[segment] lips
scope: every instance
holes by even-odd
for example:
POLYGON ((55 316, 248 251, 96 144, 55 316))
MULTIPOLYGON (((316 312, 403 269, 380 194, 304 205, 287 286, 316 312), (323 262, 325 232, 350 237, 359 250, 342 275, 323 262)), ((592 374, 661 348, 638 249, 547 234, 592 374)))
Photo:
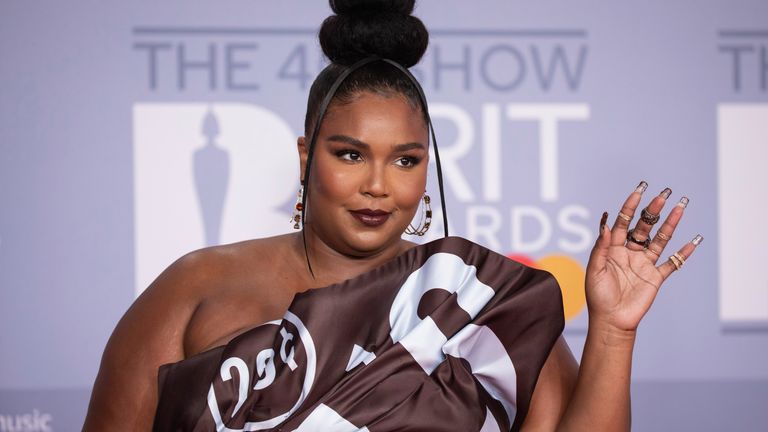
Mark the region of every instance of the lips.
POLYGON ((351 210, 350 213, 364 225, 373 227, 381 225, 387 221, 391 214, 392 213, 382 210, 361 209, 357 210, 351 210))

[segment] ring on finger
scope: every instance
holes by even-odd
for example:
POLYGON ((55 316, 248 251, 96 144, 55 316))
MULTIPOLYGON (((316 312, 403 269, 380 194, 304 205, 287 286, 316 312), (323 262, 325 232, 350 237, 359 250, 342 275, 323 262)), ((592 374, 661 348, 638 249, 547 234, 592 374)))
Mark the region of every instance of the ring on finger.
POLYGON ((669 236, 660 231, 659 231, 655 234, 661 239, 667 241, 672 237, 670 236, 669 236))
POLYGON ((646 208, 642 208, 641 215, 641 220, 646 223, 650 225, 653 225, 658 222, 660 216, 661 215, 652 213, 646 208))
POLYGON ((618 215, 620 218, 628 222, 630 222, 632 219, 632 217, 627 215, 622 212, 619 212, 618 215))
POLYGON ((656 249, 651 246, 653 245, 649 245, 646 249, 654 254, 658 257, 660 257, 660 255, 661 251, 657 251, 656 249))
POLYGON ((675 253, 669 257, 669 259, 673 264, 675 266, 676 270, 679 270, 683 265, 685 261, 685 259, 677 252, 675 253))
POLYGON ((630 229, 627 233, 627 241, 629 241, 642 246, 646 249, 650 243, 650 238, 648 237, 644 240, 642 241, 635 238, 634 239, 633 232, 634 234, 634 229, 630 229))

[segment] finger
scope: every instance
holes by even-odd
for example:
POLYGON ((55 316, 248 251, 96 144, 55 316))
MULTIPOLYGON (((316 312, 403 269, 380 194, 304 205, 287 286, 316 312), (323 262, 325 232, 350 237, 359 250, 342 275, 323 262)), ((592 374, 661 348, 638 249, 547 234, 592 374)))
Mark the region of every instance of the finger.
MULTIPOLYGON (((659 215, 672 191, 667 187, 657 196, 652 199, 651 203, 645 208, 648 212, 654 215, 659 215)), ((640 218, 632 232, 632 238, 640 242, 644 242, 649 236, 653 224, 648 223, 640 218)), ((643 250, 645 246, 628 240, 626 247, 631 250, 643 250)))
MULTIPOLYGON (((684 264, 692 254, 698 245, 703 241, 703 237, 698 233, 692 240, 684 245, 677 253, 682 259, 682 263, 684 264)), ((657 267, 662 275, 663 279, 666 279, 672 273, 677 270, 677 266, 674 263, 675 258, 670 258, 657 267)), ((681 263, 679 267, 683 267, 681 263)))
POLYGON ((620 246, 624 245, 628 228, 637 207, 641 199, 642 193, 646 190, 648 185, 645 181, 641 181, 634 191, 629 196, 625 201, 620 211, 617 216, 611 229, 611 240, 610 244, 613 246, 620 246))
POLYGON ((607 212, 603 212, 599 226, 599 235, 591 252, 589 260, 594 263, 597 269, 601 269, 604 268, 610 245, 611 247, 610 241, 611 233, 610 229, 606 225, 608 214, 607 212))
POLYGON ((689 201, 688 197, 682 197, 669 214, 662 225, 656 233, 648 247, 645 251, 646 255, 655 265, 672 236, 678 224, 689 201))

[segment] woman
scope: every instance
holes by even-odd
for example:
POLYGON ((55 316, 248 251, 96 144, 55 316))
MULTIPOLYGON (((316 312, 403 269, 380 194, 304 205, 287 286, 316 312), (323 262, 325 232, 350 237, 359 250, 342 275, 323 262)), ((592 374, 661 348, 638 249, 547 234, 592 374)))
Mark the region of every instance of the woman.
POLYGON ((400 237, 404 231, 424 234, 431 218, 426 188, 430 120, 421 90, 405 69, 417 63, 426 49, 428 34, 419 20, 411 16, 414 1, 330 1, 335 14, 322 24, 320 41, 332 64, 318 76, 310 92, 304 133, 297 142, 304 188, 297 203, 296 224, 303 222, 302 232, 198 250, 183 257, 166 269, 126 312, 108 341, 83 430, 196 430, 629 430, 629 388, 632 352, 636 329, 664 280, 688 258, 702 239, 699 235, 668 260, 656 265, 682 216, 688 198, 681 199, 652 237, 650 232, 671 192, 667 187, 643 209, 640 220, 629 229, 647 185, 644 181, 628 196, 611 228, 604 212, 587 268, 586 291, 590 325, 580 367, 562 337, 562 303, 552 275, 511 262, 463 239, 447 238, 420 247, 400 237), (414 301, 402 296, 409 288, 418 294, 414 301), (318 331, 330 329, 327 340, 317 339, 318 331), (420 210, 422 224, 410 226, 420 210), (386 321, 380 328, 370 323, 386 321))

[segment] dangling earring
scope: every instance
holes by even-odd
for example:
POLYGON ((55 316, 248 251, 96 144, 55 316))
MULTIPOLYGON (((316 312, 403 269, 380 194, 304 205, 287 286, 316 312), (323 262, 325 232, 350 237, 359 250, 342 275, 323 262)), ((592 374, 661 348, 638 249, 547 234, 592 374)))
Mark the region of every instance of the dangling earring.
POLYGON ((294 208, 293 215, 290 221, 294 223, 293 227, 295 230, 299 230, 300 226, 302 211, 303 205, 302 207, 303 188, 303 184, 302 184, 297 194, 297 201, 294 208))
POLYGON ((430 196, 426 194, 426 190, 423 197, 424 206, 423 208, 421 221, 418 226, 419 227, 414 227, 412 223, 406 228, 405 233, 410 235, 414 235, 423 236, 428 230, 431 224, 432 216, 432 212, 430 203, 431 201, 430 196))

